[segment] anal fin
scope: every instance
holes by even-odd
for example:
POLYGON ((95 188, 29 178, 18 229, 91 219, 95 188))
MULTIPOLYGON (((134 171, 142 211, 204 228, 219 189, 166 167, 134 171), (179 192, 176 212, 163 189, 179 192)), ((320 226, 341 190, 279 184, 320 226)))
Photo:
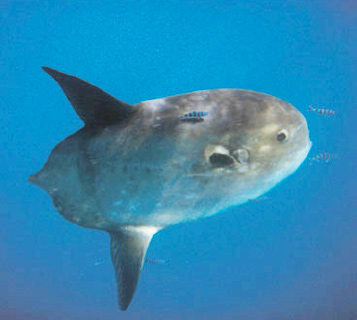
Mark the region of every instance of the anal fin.
POLYGON ((110 232, 111 242, 111 254, 112 262, 114 267, 118 290, 118 299, 120 310, 126 310, 131 302, 137 286, 141 270, 143 265, 146 252, 153 236, 159 229, 158 227, 136 226, 127 226, 121 228, 116 232, 110 232))

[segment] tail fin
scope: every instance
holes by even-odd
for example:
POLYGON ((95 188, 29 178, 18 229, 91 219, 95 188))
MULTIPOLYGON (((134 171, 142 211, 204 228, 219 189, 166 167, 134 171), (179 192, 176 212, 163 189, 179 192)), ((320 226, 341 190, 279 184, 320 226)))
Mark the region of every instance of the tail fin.
POLYGON ((119 231, 110 233, 111 241, 111 256, 118 288, 118 299, 120 310, 127 310, 135 292, 146 253, 153 236, 159 229, 155 227, 137 226, 139 227, 130 226, 122 227, 119 231))

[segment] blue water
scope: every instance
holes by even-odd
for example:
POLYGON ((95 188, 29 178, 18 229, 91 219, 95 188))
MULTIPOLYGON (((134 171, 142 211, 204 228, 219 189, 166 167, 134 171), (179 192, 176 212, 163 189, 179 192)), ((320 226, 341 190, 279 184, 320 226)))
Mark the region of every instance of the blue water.
POLYGON ((357 229, 356 110, 357 6, 355 1, 133 1, 112 2, 56 1, 4 1, 0 2, 0 108, 0 263, 0 319, 40 320, 47 319, 221 319, 309 319, 346 320, 357 319, 357 229), (313 144, 310 156, 326 151, 337 156, 329 164, 302 165, 298 171, 267 194, 268 198, 258 203, 249 203, 212 218, 170 228, 155 235, 147 257, 168 260, 164 265, 144 265, 136 295, 125 314, 117 309, 116 285, 110 260, 108 236, 101 232, 80 228, 64 220, 55 210, 48 195, 26 181, 27 177, 41 168, 54 145, 81 127, 82 123, 55 82, 40 69, 44 65, 78 76, 98 86, 120 99, 130 103, 203 89, 222 88, 246 88, 271 94, 294 104, 307 118, 313 144), (335 110, 338 116, 329 118, 305 112, 310 104, 335 110))

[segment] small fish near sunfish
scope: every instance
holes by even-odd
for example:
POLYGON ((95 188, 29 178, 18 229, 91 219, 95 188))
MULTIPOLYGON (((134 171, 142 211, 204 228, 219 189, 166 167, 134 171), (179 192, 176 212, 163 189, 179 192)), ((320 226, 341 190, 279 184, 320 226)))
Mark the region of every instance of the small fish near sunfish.
POLYGON ((315 108, 314 106, 310 105, 307 111, 310 112, 310 111, 316 113, 320 115, 325 115, 327 117, 331 116, 335 116, 336 114, 336 112, 334 110, 325 108, 315 108))
POLYGON ((182 121, 187 122, 199 122, 205 120, 202 118, 206 116, 210 113, 202 111, 201 111, 194 111, 183 115, 179 115, 179 119, 182 121))
POLYGON ((167 264, 167 260, 163 259, 151 258, 146 258, 145 260, 146 264, 157 265, 167 264))
POLYGON ((322 152, 318 154, 311 157, 309 157, 309 163, 310 165, 314 163, 329 163, 332 159, 336 157, 336 156, 327 152, 322 152))
POLYGON ((249 199, 248 202, 253 203, 258 203, 266 200, 270 198, 266 196, 263 197, 261 197, 253 199, 249 199))

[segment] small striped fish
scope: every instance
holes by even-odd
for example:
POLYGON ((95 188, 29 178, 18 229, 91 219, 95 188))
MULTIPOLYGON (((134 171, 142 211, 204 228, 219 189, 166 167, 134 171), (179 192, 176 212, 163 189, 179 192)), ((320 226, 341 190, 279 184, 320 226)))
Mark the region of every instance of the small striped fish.
POLYGON ((324 108, 316 108, 311 105, 310 105, 307 111, 311 111, 321 115, 330 116, 335 116, 336 114, 337 113, 333 110, 324 108))
POLYGON ((334 156, 327 152, 323 152, 321 153, 309 158, 309 163, 310 165, 315 162, 320 163, 326 163, 330 162, 333 157, 334 159, 334 156))
POLYGON ((146 258, 145 261, 148 264, 156 265, 165 264, 167 263, 167 260, 161 259, 154 259, 146 258))
POLYGON ((253 199, 248 199, 248 202, 255 203, 256 203, 269 199, 269 197, 265 196, 262 197, 253 199))
POLYGON ((202 118, 206 116, 210 113, 202 111, 201 111, 195 111, 188 113, 184 115, 180 115, 179 118, 180 120, 187 121, 192 121, 194 122, 201 121, 205 120, 202 118))

